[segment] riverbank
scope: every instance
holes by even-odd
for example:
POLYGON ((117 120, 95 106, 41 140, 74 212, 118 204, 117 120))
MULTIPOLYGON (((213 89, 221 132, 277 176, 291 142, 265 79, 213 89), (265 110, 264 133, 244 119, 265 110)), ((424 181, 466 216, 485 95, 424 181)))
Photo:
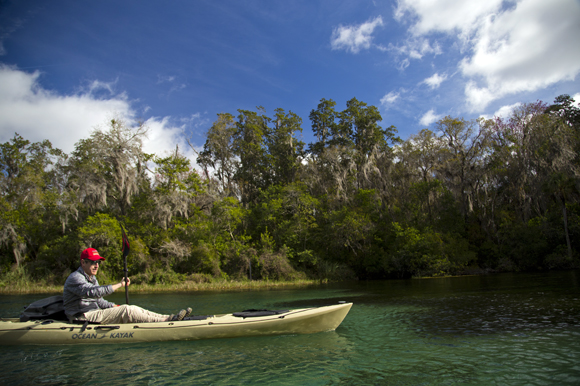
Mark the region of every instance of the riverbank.
MULTIPOLYGON (((291 281, 249 280, 239 281, 214 279, 214 281, 206 281, 186 280, 181 282, 175 283, 139 284, 131 284, 130 288, 130 292, 135 293, 152 293, 175 292, 235 290, 265 290, 277 288, 295 288, 304 287, 332 282, 338 280, 320 279, 298 279, 291 281)), ((0 294, 8 295, 31 294, 53 294, 62 292, 63 285, 58 285, 48 284, 42 281, 38 282, 32 282, 24 275, 16 277, 12 281, 7 278, 0 282, 0 294)), ((475 270, 465 271, 457 275, 425 276, 414 277, 411 279, 437 279, 467 276, 481 276, 499 272, 488 270, 475 270)), ((105 285, 110 283, 100 283, 105 285)))
MULTIPOLYGON (((132 284, 129 288, 130 293, 147 293, 170 292, 209 291, 232 290, 264 290, 287 287, 291 288, 304 287, 328 282, 328 280, 306 280, 303 279, 294 281, 263 281, 259 280, 253 281, 220 281, 199 283, 192 281, 187 281, 179 283, 167 284, 132 284)), ((45 294, 62 293, 63 285, 48 285, 41 283, 18 283, 16 284, 10 284, 0 287, 0 294, 10 295, 27 294, 45 294)))

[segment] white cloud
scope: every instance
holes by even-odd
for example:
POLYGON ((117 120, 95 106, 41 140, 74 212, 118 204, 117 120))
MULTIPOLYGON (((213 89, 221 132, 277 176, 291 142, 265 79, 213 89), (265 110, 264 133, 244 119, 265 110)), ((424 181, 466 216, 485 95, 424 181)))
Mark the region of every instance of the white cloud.
POLYGON ((482 115, 481 117, 486 119, 490 119, 494 117, 508 118, 518 107, 522 106, 522 104, 518 102, 518 103, 503 106, 496 111, 492 116, 486 115, 482 115))
POLYGON ((114 82, 104 82, 97 80, 95 80, 89 84, 88 90, 89 94, 93 94, 99 91, 100 90, 105 90, 109 92, 110 95, 114 94, 114 87, 118 80, 117 78, 114 82))
POLYGON ((404 71, 410 64, 410 63, 409 59, 405 59, 401 61, 397 67, 400 71, 404 71))
POLYGON ((510 105, 503 106, 494 113, 494 117, 508 118, 518 107, 522 106, 520 102, 510 105))
POLYGON ((441 48, 437 42, 431 44, 428 39, 412 37, 406 40, 404 44, 396 46, 391 43, 390 42, 387 48, 380 46, 381 51, 392 51, 398 56, 407 57, 400 61, 398 66, 399 70, 403 70, 410 65, 410 59, 420 60, 426 55, 431 54, 435 55, 440 55, 442 52, 441 48))
POLYGON ((572 96, 572 97, 574 100, 577 106, 578 105, 580 108, 580 93, 577 93, 572 96))
POLYGON ((483 88, 478 87, 474 81, 468 81, 465 86, 465 94, 468 104, 471 106, 472 110, 476 110, 480 111, 484 109, 488 104, 498 98, 492 91, 487 88, 483 87, 483 88), (475 107, 478 106, 478 108, 475 107))
MULTIPOLYGON (((471 78, 479 78, 483 79, 479 86, 472 85, 472 89, 490 93, 494 99, 507 95, 525 91, 534 91, 562 81, 573 80, 580 71, 580 51, 577 40, 580 35, 580 3, 574 0, 557 0, 549 2, 532 0, 519 3, 515 9, 509 10, 490 20, 480 29, 472 56, 463 60, 460 65, 463 74, 471 78)), ((486 102, 467 98, 472 110, 480 110, 486 107, 486 102)))
POLYGON ((435 122, 443 117, 444 116, 435 114, 434 109, 431 109, 421 117, 419 123, 424 126, 428 126, 435 122))
POLYGON ((452 33, 459 32, 464 39, 468 39, 470 34, 477 26, 481 22, 481 18, 494 13, 500 8, 503 0, 470 1, 460 0, 399 0, 394 16, 397 20, 402 21, 408 14, 417 21, 410 29, 411 33, 416 36, 424 35, 433 32, 441 32, 452 33))
POLYGON ((175 81, 176 77, 174 76, 170 76, 158 75, 158 79, 157 84, 165 83, 166 82, 171 83, 175 81))
POLYGON ((333 50, 344 49, 353 53, 357 53, 362 49, 366 49, 370 48, 372 39, 372 34, 375 28, 383 25, 383 21, 381 15, 373 19, 359 25, 349 26, 340 26, 334 29, 331 39, 331 46, 333 50))
POLYGON ((447 79, 447 75, 446 74, 440 75, 436 72, 435 74, 428 78, 427 78, 422 82, 420 83, 424 83, 426 84, 432 89, 438 88, 441 84, 441 83, 447 79))
POLYGON ((396 92, 392 91, 391 91, 382 98, 381 99, 380 101, 381 105, 388 108, 391 105, 400 97, 400 94, 396 92))
MULTIPOLYGON (((440 37, 441 32, 456 37, 464 56, 458 67, 466 79, 465 94, 469 110, 481 111, 491 102, 508 95, 539 90, 563 81, 572 81, 580 72, 580 52, 577 41, 580 31, 580 3, 576 0, 514 0, 505 2, 501 0, 478 1, 450 0, 400 0, 395 11, 395 18, 403 23, 410 23, 409 32, 413 37, 440 37)), ((407 50, 406 54, 413 59, 412 51, 407 50)))
MULTIPOLYGON (((0 66, 0 138, 0 143, 8 142, 16 132, 31 142, 38 142, 47 139, 56 147, 68 153, 74 150, 74 145, 78 140, 89 137, 95 128, 104 126, 111 118, 122 118, 129 124, 133 124, 134 111, 130 103, 124 95, 113 95, 107 98, 97 98, 93 94, 96 89, 105 89, 112 92, 111 84, 94 81, 84 93, 72 95, 61 95, 43 88, 39 81, 41 76, 40 72, 28 73, 9 66, 0 66)), ((145 123, 149 130, 147 140, 143 143, 146 152, 162 155, 175 150, 177 144, 182 153, 193 159, 193 153, 187 144, 183 135, 184 127, 177 127, 171 124, 169 117, 161 118, 149 118, 145 123)), ((192 115, 188 123, 200 117, 196 115, 192 115)))
POLYGON ((28 73, 3 65, 0 69, 0 130, 0 141, 5 142, 12 138, 16 132, 26 139, 35 142, 49 139, 54 146, 68 153, 74 149, 74 145, 79 139, 88 137, 93 128, 115 116, 125 119, 131 119, 133 114, 128 101, 122 96, 113 97, 108 99, 97 99, 91 94, 99 84, 92 84, 89 91, 83 94, 63 96, 42 88, 39 82, 40 72, 28 73))
POLYGON ((184 133, 184 127, 173 126, 170 122, 170 117, 159 118, 153 117, 144 122, 148 130, 146 142, 144 141, 143 151, 147 153, 153 153, 160 157, 167 156, 175 152, 176 146, 178 147, 180 153, 186 156, 193 162, 197 157, 186 141, 184 133))

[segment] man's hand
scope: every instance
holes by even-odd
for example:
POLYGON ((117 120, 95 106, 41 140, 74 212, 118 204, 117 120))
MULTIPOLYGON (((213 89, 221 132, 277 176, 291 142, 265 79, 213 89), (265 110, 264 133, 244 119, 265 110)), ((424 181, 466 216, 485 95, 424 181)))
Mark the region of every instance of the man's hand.
POLYGON ((125 278, 123 278, 121 282, 116 284, 112 285, 113 291, 115 291, 120 288, 123 287, 131 285, 129 284, 131 283, 129 278, 126 279, 127 281, 125 284, 125 278))

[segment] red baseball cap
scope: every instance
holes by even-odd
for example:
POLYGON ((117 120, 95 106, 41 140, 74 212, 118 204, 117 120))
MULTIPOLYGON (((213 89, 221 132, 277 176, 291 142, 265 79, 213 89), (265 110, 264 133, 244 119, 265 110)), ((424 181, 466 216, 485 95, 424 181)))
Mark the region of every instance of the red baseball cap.
POLYGON ((105 260, 105 258, 100 256, 97 250, 93 248, 88 248, 81 252, 81 260, 86 259, 88 259, 94 261, 101 260, 105 260))

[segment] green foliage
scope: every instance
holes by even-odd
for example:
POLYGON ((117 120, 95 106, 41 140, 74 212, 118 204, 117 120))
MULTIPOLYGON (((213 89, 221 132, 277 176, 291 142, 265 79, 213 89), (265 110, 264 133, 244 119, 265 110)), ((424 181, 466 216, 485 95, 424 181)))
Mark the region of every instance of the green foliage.
POLYGON ((197 160, 198 164, 202 166, 211 189, 220 193, 226 196, 233 194, 237 191, 234 180, 234 176, 238 165, 238 161, 234 152, 233 143, 234 136, 236 132, 236 126, 233 115, 226 113, 218 114, 218 120, 212 125, 207 134, 207 138, 202 151, 197 160), (214 173, 216 181, 209 180, 209 172, 210 168, 216 172, 214 173))
POLYGON ((284 246, 295 253, 290 252, 295 258, 296 266, 308 267, 315 263, 315 259, 307 258, 304 252, 312 247, 313 240, 312 236, 318 227, 315 216, 316 212, 319 208, 319 202, 307 192, 307 187, 301 183, 294 183, 283 186, 279 185, 273 186, 262 193, 258 204, 254 209, 252 215, 255 234, 271 234, 273 244, 272 249, 278 250, 284 246))
POLYGON ((231 243, 227 249, 222 251, 221 256, 221 268, 231 279, 240 280, 254 279, 258 278, 258 259, 256 250, 241 243, 237 242, 235 243, 231 243))
POLYGON ((268 161, 271 166, 271 184, 290 184, 295 181, 304 155, 303 151, 304 143, 296 139, 296 135, 302 132, 302 119, 292 112, 285 113, 284 109, 275 109, 276 113, 274 120, 274 128, 269 131, 266 142, 268 150, 268 161))
POLYGON ((30 264, 31 273, 34 278, 51 278, 60 284, 64 284, 64 282, 70 273, 78 268, 81 251, 76 234, 69 234, 54 239, 42 245, 39 249, 38 255, 36 260, 30 264))
POLYGON ((176 154, 171 156, 163 158, 154 158, 154 161, 157 165, 156 169, 157 183, 156 189, 163 194, 169 194, 176 191, 192 194, 202 191, 202 184, 196 172, 191 170, 191 165, 190 160, 179 154, 176 154))
POLYGON ((568 255, 566 245, 560 245, 551 253, 546 256, 543 261, 545 268, 553 270, 576 269, 580 267, 580 262, 578 258, 572 257, 568 255))
POLYGON ((244 236, 242 227, 244 221, 248 214, 248 211, 242 207, 241 203, 236 199, 232 197, 227 197, 214 203, 211 213, 212 223, 209 234, 209 242, 219 251, 224 250, 229 248, 228 244, 240 241, 245 241, 246 237, 244 236))
POLYGON ((132 283, 137 284, 149 284, 153 285, 168 284, 176 284, 182 282, 186 279, 186 275, 180 274, 170 270, 152 269, 139 273, 131 277, 132 283))
POLYGON ((148 128, 141 124, 132 127, 116 118, 78 142, 70 156, 52 147, 49 141, 33 143, 18 135, 0 146, 0 284, 26 283, 32 280, 60 284, 77 265, 81 250, 93 246, 107 259, 101 270, 101 283, 119 279, 123 273, 118 217, 125 223, 132 249, 127 264, 135 283, 164 284, 218 280, 292 280, 306 277, 335 280, 448 275, 471 271, 565 269, 580 267, 580 136, 578 132, 578 109, 571 97, 563 95, 550 106, 540 102, 520 105, 508 118, 471 121, 449 116, 436 122, 436 131, 425 129, 401 143, 393 126, 382 127, 380 110, 354 98, 347 101, 345 109, 339 112, 333 99, 322 99, 309 116, 316 139, 305 148, 299 137, 303 127, 300 116, 280 108, 268 117, 263 108, 220 114, 207 132, 207 140, 197 160, 203 172, 194 171, 193 162, 178 151, 164 156, 143 153, 142 142, 148 128))
POLYGON ((349 261, 353 264, 356 264, 356 258, 365 253, 372 239, 372 232, 374 225, 369 215, 363 212, 345 207, 339 210, 331 212, 328 216, 325 229, 320 236, 319 242, 326 241, 324 245, 328 245, 329 252, 336 255, 338 261, 349 261))
POLYGON ((89 217, 78 230, 78 235, 80 246, 80 251, 84 250, 86 248, 94 248, 98 250, 100 255, 107 259, 100 269, 106 277, 116 278, 120 279, 123 275, 124 264, 123 263, 121 248, 121 229, 118 221, 103 213, 98 213, 89 217))
POLYGON ((23 266, 18 266, 13 269, 4 272, 0 277, 0 289, 9 286, 15 288, 24 288, 30 285, 31 281, 29 276, 26 270, 23 266))
MULTIPOLYGON (((242 203, 247 205, 255 201, 259 193, 260 189, 265 188, 271 183, 271 177, 266 148, 265 147, 266 139, 269 132, 268 124, 270 120, 265 114, 259 115, 255 112, 246 110, 238 110, 239 114, 237 124, 237 129, 233 137, 233 144, 234 154, 239 157, 239 165, 235 173, 235 177, 240 189, 242 203)), ((259 108, 262 112, 264 108, 259 108)))
POLYGON ((0 262, 3 268, 13 263, 18 266, 28 259, 34 259, 37 248, 57 235, 61 221, 58 211, 60 184, 55 166, 64 156, 60 150, 54 149, 48 140, 36 143, 32 143, 15 133, 14 139, 0 145, 0 262))
POLYGON ((267 233, 261 235, 261 248, 257 258, 256 270, 258 273, 258 279, 267 280, 288 280, 301 279, 305 278, 304 273, 297 272, 290 263, 288 257, 288 250, 285 246, 275 253, 274 248, 274 239, 267 233))
POLYGON ((500 241, 500 255, 510 260, 518 270, 537 270, 542 268, 544 257, 550 254, 552 249, 548 241, 544 236, 542 226, 542 219, 535 218, 524 224, 516 222, 511 223, 505 222, 500 229, 498 233, 500 241))
POLYGON ((318 105, 317 110, 312 110, 309 117, 312 123, 312 130, 318 141, 309 145, 310 152, 315 155, 320 155, 329 144, 333 134, 335 133, 337 124, 335 121, 337 118, 337 113, 334 108, 337 104, 332 99, 328 100, 323 98, 318 105))
POLYGON ((210 248, 204 243, 199 244, 201 245, 196 246, 192 252, 189 269, 184 270, 184 272, 197 272, 210 275, 214 277, 220 277, 222 274, 219 257, 215 249, 210 248))
POLYGON ((317 278, 322 280, 326 279, 334 281, 357 280, 357 277, 354 271, 347 265, 343 263, 339 263, 334 261, 322 260, 318 259, 317 262, 317 278))
POLYGON ((475 259, 475 254, 469 251, 469 246, 467 241, 453 234, 440 234, 428 228, 422 232, 412 227, 404 227, 397 223, 392 223, 393 236, 388 255, 384 262, 385 271, 390 274, 395 273, 399 276, 436 276, 459 272, 475 259))

